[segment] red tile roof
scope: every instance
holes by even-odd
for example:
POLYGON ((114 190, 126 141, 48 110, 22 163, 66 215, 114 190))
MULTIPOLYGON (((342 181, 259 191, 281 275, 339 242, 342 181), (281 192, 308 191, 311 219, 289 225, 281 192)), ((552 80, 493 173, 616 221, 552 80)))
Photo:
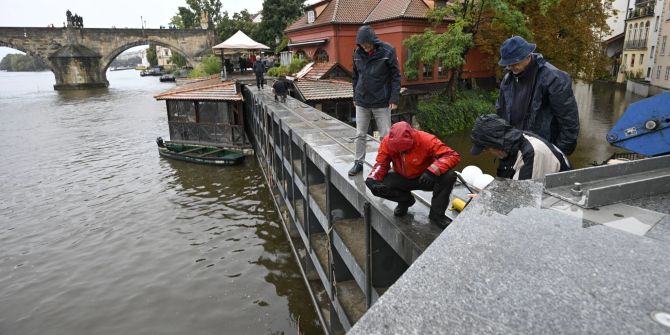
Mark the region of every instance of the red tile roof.
MULTIPOLYGON (((423 0, 332 0, 324 2, 328 2, 322 13, 317 17, 313 23, 308 24, 306 14, 301 17, 285 30, 288 32, 314 26, 333 23, 366 24, 374 22, 397 18, 417 18, 422 19, 426 17, 429 7, 423 0)), ((312 8, 316 5, 324 3, 323 2, 308 7, 312 8)))
POLYGON ((303 79, 317 80, 324 79, 334 68, 339 67, 345 72, 349 72, 337 63, 308 63, 304 68, 300 70, 296 76, 297 79, 303 79))
POLYGON ((222 81, 217 74, 214 78, 198 81, 197 81, 179 86, 159 94, 154 97, 157 100, 198 100, 221 101, 244 101, 241 93, 236 92, 235 82, 222 81))
POLYGON ((353 99, 353 90, 352 85, 350 82, 335 80, 315 80, 303 79, 292 82, 293 84, 306 101, 341 99, 353 99))

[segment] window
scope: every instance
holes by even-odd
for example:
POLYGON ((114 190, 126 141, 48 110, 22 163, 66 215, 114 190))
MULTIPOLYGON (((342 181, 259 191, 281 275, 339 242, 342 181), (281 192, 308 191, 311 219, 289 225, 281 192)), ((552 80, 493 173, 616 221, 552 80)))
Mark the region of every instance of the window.
POLYGON ((446 6, 446 2, 448 2, 445 0, 436 0, 435 3, 435 7, 436 9, 445 7, 446 6))
POLYGON ((670 66, 666 66, 665 76, 664 79, 666 80, 670 79, 670 66))
POLYGON ((667 35, 662 37, 662 41, 661 46, 660 55, 665 55, 665 51, 667 39, 667 35))
POLYGON ((631 54, 631 61, 630 66, 633 67, 634 67, 635 63, 635 54, 631 54))
POLYGON ((634 40, 638 40, 639 39, 638 30, 639 32, 638 28, 638 24, 636 22, 633 29, 633 38, 634 40))
POLYGON ((640 54, 639 61, 639 65, 642 65, 643 64, 644 54, 640 54))
POLYGON ((626 63, 627 65, 627 56, 629 55, 625 54, 624 53, 623 63, 621 64, 624 64, 624 67, 626 63))
POLYGON ((432 79, 433 75, 433 66, 432 64, 428 65, 427 64, 423 64, 423 79, 432 79))
POLYGON ((647 21, 644 29, 645 29, 644 31, 643 40, 645 40, 645 45, 646 43, 646 38, 647 40, 650 24, 650 23, 651 22, 647 21))
POLYGON ((319 49, 315 54, 315 62, 320 63, 328 63, 329 61, 329 57, 325 49, 319 49))
POLYGON ((654 31, 657 32, 658 30, 660 18, 660 16, 657 16, 655 22, 654 31))
POLYGON ((652 46, 651 49, 650 56, 650 60, 653 59, 654 54, 655 46, 652 46))
POLYGON ((439 65, 438 68, 438 78, 446 78, 447 76, 447 69, 441 65, 439 65))
POLYGON ((314 10, 309 10, 307 13, 307 22, 309 23, 313 23, 315 20, 315 14, 314 10))
POLYGON ((646 76, 644 77, 649 78, 651 74, 651 67, 648 67, 647 69, 646 76))
POLYGON ((658 66, 657 68, 656 75, 656 79, 660 79, 660 77, 662 66, 658 66))

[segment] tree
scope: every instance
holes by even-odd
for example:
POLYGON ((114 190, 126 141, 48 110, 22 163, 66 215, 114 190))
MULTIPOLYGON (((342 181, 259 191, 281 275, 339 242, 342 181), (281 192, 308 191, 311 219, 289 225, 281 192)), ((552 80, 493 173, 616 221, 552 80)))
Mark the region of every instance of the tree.
POLYGON ((200 28, 201 26, 200 22, 203 12, 207 14, 210 23, 220 22, 222 18, 221 13, 222 5, 220 0, 186 0, 188 7, 178 7, 178 11, 175 16, 171 19, 170 23, 180 29, 193 29, 200 28))
POLYGON ((179 68, 184 67, 187 63, 187 62, 186 58, 182 55, 178 53, 173 50, 171 50, 171 54, 170 63, 175 65, 179 68))
POLYGON ((221 40, 226 40, 239 30, 243 31, 246 34, 251 37, 257 35, 258 24, 253 21, 252 14, 245 9, 238 13, 234 13, 231 20, 229 16, 228 12, 224 12, 220 21, 217 22, 217 33, 221 40))
POLYGON ((543 53, 545 57, 577 78, 593 79, 598 72, 598 68, 605 65, 601 57, 602 53, 601 38, 609 29, 605 21, 613 13, 612 0, 465 0, 458 2, 449 2, 445 7, 431 11, 428 18, 434 23, 434 29, 427 29, 423 34, 415 35, 403 42, 412 52, 405 65, 405 74, 410 78, 415 78, 418 74, 420 63, 429 64, 438 63, 453 72, 448 85, 449 96, 453 98, 456 92, 456 84, 459 80, 467 53, 473 46, 490 55, 497 61, 499 45, 509 36, 519 35, 538 43, 538 51, 543 53), (435 31, 445 18, 450 18, 451 24, 446 32, 440 34, 435 31))
POLYGON ((176 15, 171 19, 170 23, 176 27, 180 29, 194 29, 200 27, 198 17, 194 12, 189 9, 185 7, 178 7, 178 11, 176 15))
POLYGON ((265 0, 263 3, 262 18, 256 39, 260 42, 268 46, 273 49, 277 46, 277 40, 281 40, 283 36, 283 31, 287 28, 289 24, 302 15, 304 0, 265 0))
POLYGON ((157 66, 158 64, 158 59, 156 51, 156 46, 153 44, 149 44, 149 46, 146 53, 147 61, 148 61, 150 66, 157 66))
POLYGON ((50 68, 45 64, 39 58, 21 54, 7 54, 0 62, 0 70, 9 71, 11 72, 16 71, 28 72, 48 70, 50 68))

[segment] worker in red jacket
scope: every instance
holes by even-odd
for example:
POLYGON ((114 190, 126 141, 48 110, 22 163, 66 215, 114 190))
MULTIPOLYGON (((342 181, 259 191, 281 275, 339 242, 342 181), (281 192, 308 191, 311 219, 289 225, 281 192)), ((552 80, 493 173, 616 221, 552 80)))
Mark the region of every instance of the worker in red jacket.
POLYGON ((366 184, 374 195, 399 203, 394 211, 394 215, 403 216, 407 214, 409 208, 416 202, 410 191, 415 190, 433 191, 429 217, 430 222, 444 228, 452 221, 444 215, 449 202, 449 197, 456 179, 456 175, 452 170, 460 161, 460 155, 433 135, 425 132, 413 129, 407 122, 398 122, 392 126, 387 136, 382 140, 373 169, 366 180, 366 184))

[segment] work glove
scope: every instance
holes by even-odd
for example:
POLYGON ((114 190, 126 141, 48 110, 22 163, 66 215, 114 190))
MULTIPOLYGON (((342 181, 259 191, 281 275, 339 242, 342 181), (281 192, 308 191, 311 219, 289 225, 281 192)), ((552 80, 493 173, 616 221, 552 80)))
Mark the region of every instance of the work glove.
POLYGON ((384 196, 388 194, 389 190, 389 188, 381 182, 378 181, 372 178, 367 178, 365 182, 367 186, 375 196, 384 196))
POLYGON ((426 172, 425 170, 421 176, 420 176, 418 181, 421 186, 427 188, 433 188, 437 179, 437 176, 427 169, 426 172))

